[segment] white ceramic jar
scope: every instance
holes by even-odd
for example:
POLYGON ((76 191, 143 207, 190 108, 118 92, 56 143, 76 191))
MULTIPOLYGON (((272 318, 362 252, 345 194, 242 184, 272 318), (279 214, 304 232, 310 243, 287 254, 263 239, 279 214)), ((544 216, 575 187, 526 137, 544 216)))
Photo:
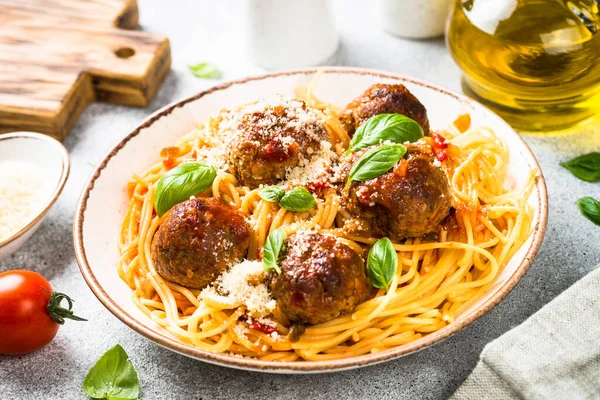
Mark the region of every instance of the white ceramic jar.
POLYGON ((248 56, 252 62, 262 67, 270 69, 303 67, 318 65, 328 61, 334 54, 338 46, 338 36, 328 0, 247 0, 245 23, 245 39, 248 56))
POLYGON ((380 26, 386 31, 395 35, 410 38, 420 39, 441 36, 444 32, 446 20, 450 12, 451 0, 377 0, 377 16, 380 26))

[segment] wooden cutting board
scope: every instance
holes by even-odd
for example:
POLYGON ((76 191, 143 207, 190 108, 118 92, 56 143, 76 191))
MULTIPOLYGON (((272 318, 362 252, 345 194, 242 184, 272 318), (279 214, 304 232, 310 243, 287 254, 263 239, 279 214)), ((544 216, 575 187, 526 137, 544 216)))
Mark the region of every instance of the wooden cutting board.
POLYGON ((65 137, 87 104, 94 101, 103 101, 138 106, 148 105, 170 68, 171 61, 169 41, 165 37, 126 29, 135 29, 138 25, 138 10, 136 0, 0 0, 0 133, 19 130, 29 130, 46 133, 61 140, 65 137))

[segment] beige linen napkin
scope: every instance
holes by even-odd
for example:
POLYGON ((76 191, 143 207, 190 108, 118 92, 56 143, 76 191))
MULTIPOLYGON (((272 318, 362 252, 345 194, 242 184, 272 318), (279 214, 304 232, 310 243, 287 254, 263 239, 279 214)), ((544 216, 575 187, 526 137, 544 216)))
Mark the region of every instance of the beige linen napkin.
POLYGON ((450 399, 456 400, 503 399, 600 399, 600 268, 597 268, 521 324, 487 345, 482 352, 479 362, 471 374, 450 399))

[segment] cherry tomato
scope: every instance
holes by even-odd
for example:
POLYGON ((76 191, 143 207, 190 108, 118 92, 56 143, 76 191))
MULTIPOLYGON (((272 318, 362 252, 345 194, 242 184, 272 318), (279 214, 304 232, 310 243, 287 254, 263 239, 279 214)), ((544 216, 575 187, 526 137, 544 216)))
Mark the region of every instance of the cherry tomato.
POLYGON ((0 354, 12 355, 28 353, 38 350, 51 342, 57 333, 60 325, 64 324, 65 318, 86 321, 74 315, 71 310, 73 300, 61 293, 53 292, 50 283, 41 275, 33 271, 19 270, 0 272, 0 354), (66 300, 69 308, 62 308, 60 304, 62 300, 66 300))

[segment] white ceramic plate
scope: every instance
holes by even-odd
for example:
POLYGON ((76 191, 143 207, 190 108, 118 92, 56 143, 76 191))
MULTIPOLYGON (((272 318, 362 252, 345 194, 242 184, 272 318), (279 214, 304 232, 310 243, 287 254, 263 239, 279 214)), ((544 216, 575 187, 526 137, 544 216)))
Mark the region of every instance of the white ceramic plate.
POLYGON ((39 226, 47 212, 55 202, 63 188, 69 174, 69 159, 68 152, 60 142, 46 135, 30 132, 15 132, 6 134, 0 134, 0 161, 24 161, 37 166, 43 175, 41 178, 42 186, 40 190, 38 210, 23 227, 9 237, 0 242, 0 260, 7 257, 14 252, 29 239, 39 226))
POLYGON ((503 270, 484 296, 453 323, 440 330, 408 344, 390 350, 348 359, 324 362, 296 362, 292 363, 268 362, 210 353, 178 342, 136 308, 131 299, 131 289, 117 276, 116 265, 120 255, 117 248, 119 228, 128 204, 126 185, 132 173, 142 172, 149 166, 159 161, 159 150, 171 145, 201 122, 224 108, 230 108, 276 94, 293 96, 295 87, 309 84, 317 70, 286 71, 225 83, 157 111, 115 146, 95 170, 80 199, 74 222, 74 238, 76 254, 83 276, 95 294, 108 309, 131 328, 154 341, 172 350, 201 360, 232 367, 272 372, 321 372, 353 368, 399 357, 437 342, 459 331, 492 308, 512 289, 528 268, 542 241, 547 217, 547 194, 541 171, 533 154, 517 133, 499 117, 483 106, 467 98, 431 84, 414 79, 383 72, 343 68, 323 68, 324 73, 316 89, 316 95, 322 100, 343 106, 373 83, 402 83, 426 106, 432 129, 447 127, 460 113, 469 112, 474 126, 486 125, 492 127, 499 136, 508 142, 511 151, 509 171, 511 179, 515 184, 523 184, 530 170, 536 170, 539 178, 530 200, 535 209, 531 237, 503 270))

